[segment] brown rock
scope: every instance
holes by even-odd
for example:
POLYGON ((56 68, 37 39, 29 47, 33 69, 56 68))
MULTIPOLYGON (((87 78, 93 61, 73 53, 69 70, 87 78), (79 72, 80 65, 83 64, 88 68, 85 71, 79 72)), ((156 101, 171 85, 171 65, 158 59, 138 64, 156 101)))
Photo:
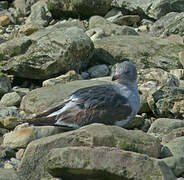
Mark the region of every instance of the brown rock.
POLYGON ((8 26, 10 24, 10 20, 8 16, 6 15, 0 14, 0 26, 8 26))

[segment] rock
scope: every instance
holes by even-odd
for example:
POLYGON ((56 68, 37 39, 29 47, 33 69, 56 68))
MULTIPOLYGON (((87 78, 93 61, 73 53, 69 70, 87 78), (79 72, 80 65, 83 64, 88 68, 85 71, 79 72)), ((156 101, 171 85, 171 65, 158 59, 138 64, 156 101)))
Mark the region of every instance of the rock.
POLYGON ((151 35, 129 36, 117 36, 115 35, 110 37, 105 37, 94 42, 95 47, 95 51, 94 55, 92 59, 97 60, 101 62, 105 62, 110 64, 114 64, 118 62, 121 62, 128 59, 136 65, 137 69, 154 68, 160 68, 164 70, 168 71, 172 69, 182 68, 182 66, 178 60, 178 53, 182 51, 184 47, 184 45, 168 39, 162 39, 149 36, 151 35))
POLYGON ((184 109, 182 105, 184 102, 184 88, 182 87, 163 86, 161 88, 153 92, 151 92, 147 99, 148 103, 148 104, 154 115, 158 117, 175 118, 182 119, 180 118, 184 117, 184 109))
POLYGON ((0 14, 0 26, 8 26, 10 24, 10 20, 8 16, 6 15, 0 14))
POLYGON ((105 36, 120 35, 139 35, 134 29, 134 28, 126 26, 120 26, 116 24, 114 24, 110 22, 104 18, 99 16, 92 16, 89 20, 89 29, 100 28, 104 31, 105 36))
POLYGON ((72 1, 70 2, 66 1, 48 0, 47 2, 48 8, 51 12, 53 16, 54 17, 59 18, 63 16, 78 17, 78 16, 83 17, 89 17, 93 15, 99 15, 103 16, 110 8, 112 0, 95 0, 87 1, 83 0, 79 1, 72 1))
POLYGON ((11 81, 9 77, 7 75, 0 73, 0 97, 6 93, 8 93, 11 89, 11 81))
POLYGON ((153 2, 152 0, 138 0, 140 1, 134 0, 131 1, 127 0, 120 0, 116 1, 114 0, 114 2, 113 6, 119 8, 124 9, 122 10, 128 14, 134 14, 138 15, 142 18, 144 18, 148 16, 149 10, 153 2))
POLYGON ((42 127, 37 126, 36 127, 32 127, 22 128, 18 130, 13 131, 4 135, 4 139, 3 144, 4 147, 9 147, 13 149, 24 148, 32 141, 40 138, 45 137, 56 134, 63 132, 63 131, 61 128, 52 126, 40 126, 42 127))
POLYGON ((93 53, 93 44, 92 42, 83 31, 83 30, 76 27, 66 28, 58 28, 55 26, 40 30, 36 32, 30 36, 26 37, 22 37, 5 42, 0 46, 0 56, 2 57, 3 63, 0 63, 0 67, 4 72, 8 72, 18 77, 26 78, 31 79, 47 79, 54 75, 58 73, 63 73, 72 69, 78 71, 83 68, 88 64, 89 60, 93 53))
POLYGON ((8 107, 11 106, 18 106, 20 104, 21 100, 21 96, 16 92, 12 92, 4 94, 0 101, 0 105, 1 104, 8 107))
POLYGON ((172 170, 175 175, 175 176, 179 177, 180 176, 184 173, 184 168, 183 170, 184 164, 184 159, 183 155, 182 157, 177 156, 173 156, 173 157, 164 158, 162 161, 172 170))
POLYGON ((180 127, 182 128, 177 128, 172 130, 167 134, 162 137, 162 143, 165 144, 178 137, 180 137, 184 136, 184 127, 180 127))
POLYGON ((183 12, 184 10, 184 5, 182 1, 180 0, 156 0, 154 1, 153 2, 151 8, 149 10, 149 16, 154 18, 157 19, 158 19, 167 14, 170 12, 183 12))
POLYGON ((18 111, 17 107, 14 106, 10 107, 6 107, 0 106, 0 117, 6 117, 4 116, 14 117, 18 117, 18 111))
POLYGON ((93 28, 87 31, 86 30, 86 35, 87 33, 88 37, 90 37, 90 39, 94 42, 96 40, 101 38, 105 36, 104 30, 100 28, 96 27, 98 28, 93 28))
POLYGON ((20 27, 20 28, 19 32, 24 34, 24 35, 28 36, 32 34, 37 31, 38 31, 38 27, 37 27, 33 24, 30 23, 29 25, 28 23, 23 25, 20 27))
POLYGON ((147 156, 125 151, 119 150, 115 148, 103 147, 94 148, 88 147, 70 147, 66 148, 61 148, 53 149, 50 151, 46 165, 48 172, 55 177, 61 177, 65 180, 67 179, 76 180, 82 179, 95 178, 99 180, 124 179, 135 179, 139 180, 146 179, 153 179, 151 180, 161 179, 174 180, 175 178, 170 169, 162 162, 156 159, 152 159, 147 156))
POLYGON ((110 22, 123 26, 121 25, 131 26, 135 26, 133 27, 137 26, 137 23, 139 23, 141 19, 140 16, 136 15, 128 15, 124 16, 119 16, 115 18, 111 19, 113 18, 107 18, 107 20, 109 20, 110 22))
POLYGON ((39 29, 43 27, 49 26, 48 25, 51 20, 51 15, 49 11, 48 10, 47 5, 45 1, 40 1, 36 2, 32 7, 31 5, 31 13, 27 19, 26 20, 26 24, 32 24, 39 29))
POLYGON ((183 157, 184 151, 184 136, 180 137, 178 137, 172 140, 168 143, 163 146, 165 146, 169 149, 173 156, 182 157, 183 157))
POLYGON ((149 130, 148 133, 152 133, 157 134, 165 135, 169 133, 173 130, 179 128, 184 127, 184 121, 177 119, 161 118, 157 119, 151 124, 151 126, 149 130))
POLYGON ((162 17, 154 23, 152 27, 151 26, 151 31, 153 35, 158 36, 165 36, 165 33, 167 37, 168 36, 171 34, 177 34, 182 35, 182 34, 184 30, 184 21, 183 16, 184 18, 184 12, 180 13, 176 12, 171 12, 162 17))
POLYGON ((0 4, 0 8, 3 9, 7 9, 8 7, 8 1, 1 1, 0 4))
POLYGON ((169 86, 179 86, 179 79, 178 79, 174 76, 166 71, 163 70, 159 68, 148 68, 146 69, 140 69, 138 72, 138 85, 139 89, 142 94, 149 93, 154 89, 158 89, 163 86, 167 84, 169 86))
POLYGON ((87 70, 87 71, 90 75, 91 78, 95 78, 107 76, 109 75, 109 67, 108 69, 107 65, 103 64, 104 65, 97 65, 92 67, 87 70))
POLYGON ((19 178, 15 170, 11 169, 6 169, 0 168, 0 180, 19 180, 19 178))
POLYGON ((65 84, 65 83, 73 81, 82 79, 78 73, 77 73, 73 70, 70 71, 63 75, 59 76, 55 78, 53 78, 43 81, 43 87, 46 87, 60 83, 65 84))
POLYGON ((170 70, 170 73, 174 75, 179 79, 184 80, 184 69, 172 69, 174 70, 170 70))
MULTIPOLYGON (((44 170, 45 163, 48 152, 54 148, 61 148, 75 146, 88 146, 92 147, 101 146, 115 147, 126 150, 130 151, 134 151, 147 154, 152 157, 158 157, 160 150, 161 146, 158 140, 154 137, 140 131, 129 131, 119 127, 115 126, 107 126, 99 124, 90 124, 92 125, 85 126, 77 130, 51 136, 34 141, 29 144, 26 150, 20 166, 18 170, 23 180, 26 176, 26 178, 31 180, 40 179, 41 176, 44 177, 48 175, 44 170), (30 169, 32 170, 30 173, 30 169)), ((110 163, 105 163, 108 164, 110 163)))
POLYGON ((143 18, 148 17, 156 19, 158 19, 163 16, 170 12, 183 12, 184 10, 184 8, 183 1, 179 0, 154 0, 156 1, 148 0, 138 0, 140 1, 134 0, 131 1, 127 0, 119 0, 114 3, 114 6, 117 7, 124 9, 124 11, 130 14, 137 14, 141 16, 143 18))
POLYGON ((180 51, 182 52, 179 52, 179 60, 183 67, 184 67, 184 51, 180 51))
POLYGON ((82 80, 79 80, 71 82, 64 84, 57 84, 51 87, 48 87, 38 88, 32 91, 25 96, 23 98, 21 102, 21 109, 28 113, 34 114, 32 113, 38 114, 47 109, 51 105, 61 101, 72 93, 80 88, 101 84, 108 83, 105 81, 92 80, 90 81, 82 80))
POLYGON ((14 129, 19 123, 17 117, 5 116, 4 117, 0 117, 0 125, 3 127, 7 129, 14 129))
MULTIPOLYGON (((10 132, 7 130, 8 129, 0 128, 0 137, 6 133, 10 132)), ((2 144, 1 141, 0 139, 0 144, 2 144)))
POLYGON ((26 149, 21 148, 23 149, 19 149, 16 153, 16 158, 19 160, 21 160, 23 157, 25 150, 26 149))

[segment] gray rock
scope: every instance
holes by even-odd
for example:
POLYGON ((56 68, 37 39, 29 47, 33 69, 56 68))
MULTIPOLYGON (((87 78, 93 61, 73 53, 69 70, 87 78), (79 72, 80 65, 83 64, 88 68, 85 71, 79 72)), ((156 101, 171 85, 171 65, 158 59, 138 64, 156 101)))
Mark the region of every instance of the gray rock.
POLYGON ((180 119, 184 117, 184 110, 182 106, 182 105, 184 102, 184 88, 182 87, 163 86, 161 88, 157 90, 150 93, 147 99, 148 104, 150 108, 155 115, 155 116, 160 117, 172 118, 176 118, 180 119))
POLYGON ((180 137, 178 137, 169 142, 170 143, 165 144, 165 146, 169 149, 173 156, 176 156, 183 157, 184 151, 184 136, 180 137))
POLYGON ((155 1, 149 0, 138 0, 140 1, 134 0, 131 1, 127 0, 117 0, 119 1, 115 1, 114 6, 122 8, 130 14, 137 14, 141 16, 143 18, 147 16, 148 16, 155 19, 159 19, 160 17, 165 15, 170 12, 183 12, 184 10, 184 5, 182 0, 153 0, 155 1))
POLYGON ((4 139, 3 144, 4 147, 8 147, 13 149, 24 148, 32 141, 40 138, 49 136, 63 132, 63 131, 60 127, 48 126, 40 126, 42 127, 37 126, 35 127, 21 128, 21 129, 13 131, 4 135, 4 139))
POLYGON ((183 169, 184 165, 184 156, 180 157, 181 156, 174 156, 172 157, 164 158, 162 161, 172 170, 175 175, 175 176, 179 177, 180 176, 184 173, 184 167, 183 169))
POLYGON ((6 93, 8 93, 11 89, 11 81, 9 77, 4 74, 1 73, 0 76, 0 97, 6 93))
POLYGON ((0 47, 0 56, 2 57, 3 63, 0 63, 0 68, 5 72, 10 72, 15 75, 19 77, 27 78, 32 79, 46 79, 58 73, 63 73, 72 69, 78 71, 83 68, 88 64, 89 60, 93 53, 93 49, 94 47, 92 42, 83 31, 83 30, 76 27, 66 28, 49 27, 38 31, 28 37, 24 37, 16 39, 13 39, 4 43, 0 47))
POLYGON ((96 27, 98 28, 93 28, 87 31, 86 30, 86 34, 90 37, 92 41, 96 41, 94 40, 99 39, 105 36, 104 30, 100 28, 96 27))
POLYGON ((97 65, 92 67, 87 70, 87 71, 90 75, 91 78, 95 78, 107 76, 109 75, 109 67, 108 69, 107 65, 103 64, 104 65, 97 65))
POLYGON ((14 117, 18 117, 18 111, 17 107, 13 106, 12 107, 8 107, 0 106, 0 117, 6 117, 4 116, 14 117))
POLYGON ((179 79, 174 76, 166 71, 162 70, 164 69, 156 68, 148 68, 146 69, 140 69, 138 72, 138 85, 139 89, 142 94, 149 93, 154 89, 158 89, 163 86, 167 85, 168 86, 174 86, 178 87, 179 85, 179 79))
POLYGON ((99 124, 90 124, 92 125, 85 126, 77 130, 51 136, 34 141, 29 144, 26 150, 20 166, 18 170, 23 180, 25 177, 30 180, 40 179, 40 177, 48 176, 44 168, 45 163, 46 161, 46 157, 49 151, 54 148, 61 148, 75 146, 88 146, 92 147, 101 146, 116 147, 120 149, 125 149, 129 151, 134 151, 147 154, 153 157, 158 157, 160 150, 161 146, 158 140, 154 137, 140 131, 129 131, 119 127, 115 126, 107 126, 99 124), (30 169, 32 170, 30 173, 30 169))
POLYGON ((0 168, 0 180, 19 180, 19 178, 16 172, 17 171, 15 171, 12 169, 6 169, 0 168))
POLYGON ((48 159, 46 163, 46 167, 49 173, 56 177, 61 177, 65 179, 75 180, 93 178, 100 180, 125 179, 134 179, 141 180, 145 179, 160 180, 165 179, 170 180, 174 180, 175 177, 170 169, 162 162, 158 160, 149 158, 148 156, 143 155, 125 151, 119 150, 115 148, 103 147, 92 148, 90 147, 68 147, 62 148, 52 149, 48 155, 48 159))
MULTIPOLYGON (((172 34, 176 34, 183 35, 184 27, 184 12, 180 13, 174 12, 172 12, 167 14, 155 22, 151 28, 151 31, 153 35, 158 36, 168 36, 172 34)), ((184 5, 183 6, 184 8, 184 5)))
POLYGON ((182 52, 179 52, 179 60, 183 67, 184 67, 184 51, 180 51, 182 52))
POLYGON ((21 96, 16 92, 10 92, 12 93, 8 93, 4 94, 0 101, 1 104, 8 107, 11 106, 16 106, 20 104, 21 100, 21 96))
POLYGON ((38 28, 44 27, 48 26, 48 25, 51 20, 51 15, 47 8, 46 2, 44 1, 38 1, 38 2, 31 6, 31 14, 29 16, 26 20, 26 24, 33 24, 38 28))
POLYGON ((152 5, 149 10, 149 16, 154 18, 157 19, 158 19, 170 12, 183 12, 184 10, 184 5, 182 0, 156 0, 154 1, 153 1, 152 5))
POLYGON ((63 1, 52 0, 48 0, 47 2, 48 8, 51 12, 54 17, 71 16, 79 17, 77 16, 85 17, 89 17, 93 15, 99 15, 103 16, 110 8, 110 7, 112 0, 97 0, 89 1, 89 2, 84 0, 78 1, 73 1, 69 2, 65 0, 63 1))
POLYGON ((162 137, 162 143, 164 144, 169 142, 174 139, 178 137, 182 137, 184 134, 184 127, 179 127, 181 128, 177 128, 172 130, 167 134, 162 137))
POLYGON ((100 28, 104 31, 105 36, 118 35, 139 35, 135 30, 134 28, 127 26, 120 26, 116 24, 114 24, 110 22, 104 18, 99 16, 94 16, 89 19, 89 29, 100 28))
POLYGON ((170 70, 170 73, 174 75, 179 79, 184 80, 184 69, 172 69, 174 70, 170 70))
POLYGON ((142 17, 142 18, 146 18, 144 17, 148 16, 149 10, 153 2, 152 0, 138 0, 140 1, 134 0, 130 0, 132 1, 126 0, 117 0, 119 1, 114 0, 114 1, 113 5, 118 8, 121 8, 126 12, 130 14, 136 14, 142 17))
POLYGON ((114 64, 118 62, 121 62, 128 59, 136 65, 138 70, 146 68, 160 68, 167 71, 173 69, 182 68, 181 64, 178 60, 178 53, 183 51, 184 45, 177 42, 173 40, 167 39, 162 39, 154 37, 149 36, 144 34, 139 36, 115 36, 105 37, 94 42, 95 48, 95 52, 93 58, 98 61, 105 62, 110 64, 114 64))
POLYGON ((141 19, 140 16, 136 15, 129 15, 123 16, 123 15, 121 16, 119 15, 117 16, 112 19, 112 16, 111 18, 107 18, 107 20, 111 22, 122 26, 123 25, 129 26, 133 26, 136 27, 137 25, 137 23, 139 23, 141 19))
POLYGON ((42 85, 44 86, 42 87, 46 87, 54 85, 60 83, 64 84, 68 82, 75 81, 73 80, 78 80, 82 79, 78 73, 77 73, 73 70, 70 71, 63 75, 59 76, 55 78, 48 79, 44 81, 43 81, 42 85))
POLYGON ((148 132, 149 133, 153 133, 158 134, 165 135, 169 133, 173 130, 179 128, 184 127, 184 121, 177 119, 162 118, 158 118, 160 119, 157 119, 152 123, 150 128, 148 132))

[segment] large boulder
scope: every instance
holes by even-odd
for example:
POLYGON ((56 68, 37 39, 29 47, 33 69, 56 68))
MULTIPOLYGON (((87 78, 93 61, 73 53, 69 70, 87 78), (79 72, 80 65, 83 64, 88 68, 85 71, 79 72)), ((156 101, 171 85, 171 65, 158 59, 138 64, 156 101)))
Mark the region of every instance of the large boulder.
POLYGON ((133 14, 138 14, 143 17, 145 17, 147 16, 151 18, 158 19, 163 16, 170 12, 183 12, 184 10, 184 5, 182 0, 143 0, 138 0, 140 1, 134 0, 130 0, 132 1, 126 0, 119 0, 114 2, 114 6, 123 8, 125 12, 133 14))
POLYGON ((28 145, 18 171, 23 179, 35 180, 40 179, 41 176, 46 176, 48 175, 44 168, 48 152, 54 148, 60 148, 76 146, 88 146, 92 147, 101 146, 116 147, 120 149, 142 153, 154 157, 158 157, 160 151, 161 145, 158 139, 143 132, 134 130, 130 131, 124 129, 116 126, 107 126, 100 124, 93 124, 81 128, 77 130, 55 135, 40 139, 32 142, 28 145), (30 173, 30 169, 32 170, 30 173))
POLYGON ((125 151, 119 150, 115 148, 103 147, 92 148, 90 147, 68 147, 62 148, 52 149, 49 154, 46 164, 46 167, 49 173, 56 177, 60 177, 64 180, 70 179, 71 180, 91 179, 106 180, 134 179, 139 180, 147 179, 156 180, 161 180, 165 179, 170 180, 174 180, 175 178, 171 170, 167 167, 165 163, 161 162, 158 160, 150 158, 147 156, 136 153, 125 151))
POLYGON ((48 0, 47 2, 48 8, 51 12, 54 17, 60 18, 63 16, 72 16, 79 17, 77 16, 85 17, 89 17, 93 15, 105 15, 105 14, 109 9, 111 5, 112 0, 88 0, 90 1, 82 0, 74 0, 70 1, 64 0, 48 0))
POLYGON ((72 69, 78 71, 87 65, 89 60, 93 53, 93 43, 84 32, 82 29, 76 27, 66 28, 58 26, 54 26, 44 29, 40 30, 28 37, 23 37, 16 39, 16 38, 6 42, 2 43, 0 47, 0 55, 1 59, 0 66, 0 70, 14 75, 20 77, 32 79, 46 79, 58 73, 63 73, 72 69))
MULTIPOLYGON (((183 35, 184 27, 184 12, 180 13, 176 12, 171 12, 161 18, 155 22, 151 28, 151 31, 153 35, 158 36, 162 35, 163 36, 174 34, 176 34, 183 35)), ((184 8, 184 5, 183 6, 184 8)))
POLYGON ((182 68, 182 66, 178 59, 178 53, 183 50, 184 46, 183 44, 174 41, 169 39, 163 39, 152 37, 148 35, 132 36, 118 36, 114 35, 114 36, 105 37, 101 39, 95 41, 94 44, 96 49, 94 54, 93 59, 97 59, 99 61, 108 63, 112 64, 123 61, 128 59, 134 63, 137 67, 141 68, 160 68, 164 70, 168 70, 173 69, 182 68))

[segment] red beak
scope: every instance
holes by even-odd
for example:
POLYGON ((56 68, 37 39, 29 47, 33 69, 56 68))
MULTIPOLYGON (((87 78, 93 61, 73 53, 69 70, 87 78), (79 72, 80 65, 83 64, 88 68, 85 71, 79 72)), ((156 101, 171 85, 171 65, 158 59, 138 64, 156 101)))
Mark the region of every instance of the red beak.
POLYGON ((112 81, 119 79, 120 75, 121 74, 115 74, 114 76, 113 74, 112 81))

